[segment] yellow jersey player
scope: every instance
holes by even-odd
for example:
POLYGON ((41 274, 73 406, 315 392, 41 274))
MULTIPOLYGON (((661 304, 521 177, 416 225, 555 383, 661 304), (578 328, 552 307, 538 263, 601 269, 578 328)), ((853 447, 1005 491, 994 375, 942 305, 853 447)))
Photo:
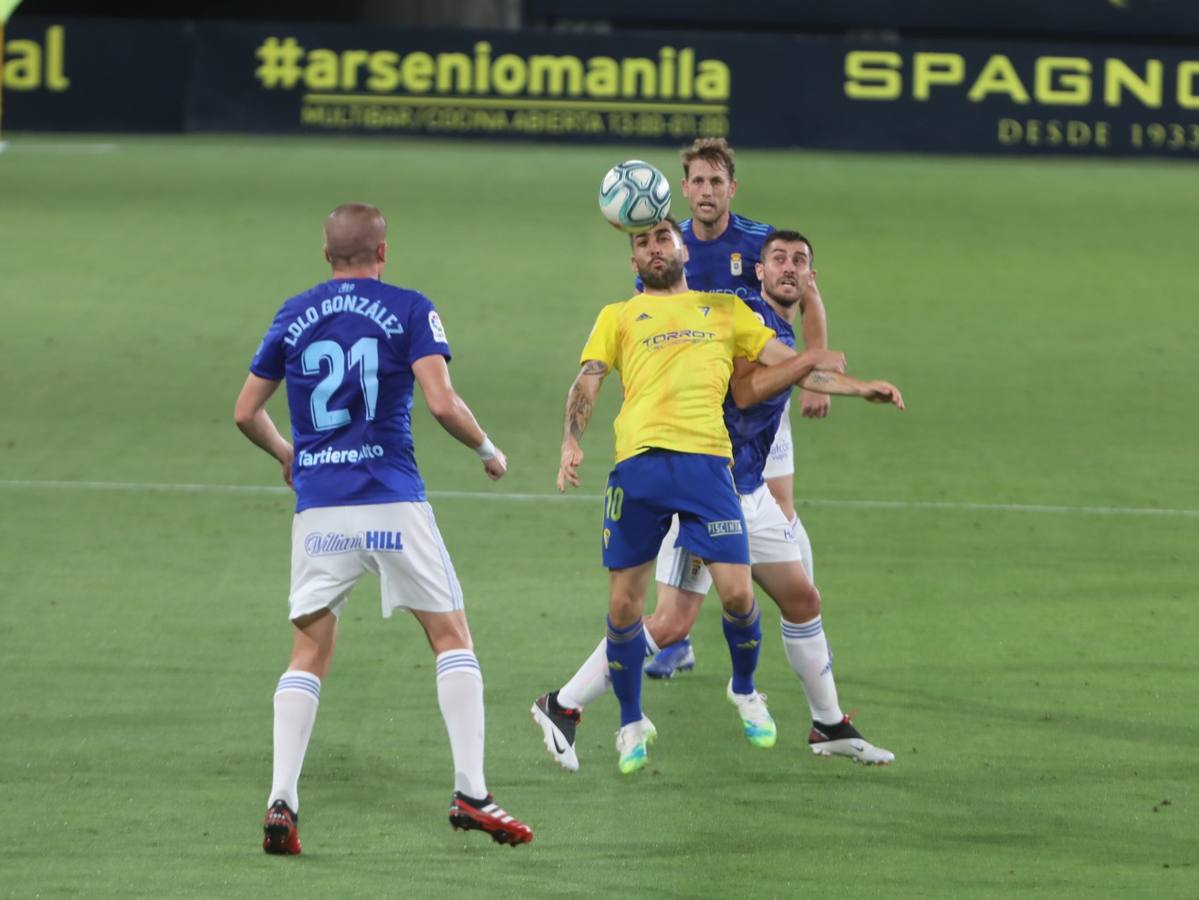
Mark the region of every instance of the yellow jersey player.
MULTIPOLYGON (((733 474, 747 528, 753 580, 779 605, 785 653, 806 694, 814 722, 808 743, 815 754, 845 756, 867 764, 888 764, 895 755, 867 741, 839 708, 828 646, 821 621, 820 596, 811 579, 802 547, 796 542, 792 524, 765 484, 765 464, 791 389, 757 401, 738 393, 744 386, 736 374, 753 364, 736 358, 732 388, 724 403, 724 419, 733 449, 733 474)), ((691 630, 710 585, 707 570, 677 539, 678 527, 672 524, 657 558, 658 599, 654 612, 641 621, 648 646, 671 650, 691 630)), ((799 300, 814 278, 812 246, 806 237, 791 230, 770 233, 762 247, 764 262, 757 265, 763 284, 762 299, 748 298, 744 302, 790 348, 797 342, 792 323, 799 300)), ((580 764, 574 746, 581 710, 604 695, 609 683, 605 639, 562 687, 537 699, 532 717, 543 730, 547 749, 562 767, 575 772, 580 764)), ((817 371, 803 378, 804 387, 819 383, 819 390, 905 406, 896 386, 880 381, 863 382, 843 374, 817 371)), ((753 746, 769 748, 776 742, 776 730, 763 703, 753 696, 734 693, 730 687, 728 695, 738 709, 746 737, 753 746)))
POLYGON ((756 398, 768 396, 804 378, 815 368, 844 371, 844 356, 834 351, 812 350, 796 355, 734 295, 689 291, 683 270, 687 254, 677 223, 668 218, 646 233, 632 237, 632 261, 645 292, 601 310, 581 356, 582 367, 569 392, 558 482, 559 490, 579 485, 578 469, 584 458, 579 441, 589 420, 604 377, 613 369, 621 374, 625 397, 615 423, 616 459, 604 496, 602 559, 611 576, 606 656, 613 687, 622 711, 617 743, 620 772, 628 774, 645 766, 647 744, 657 733, 640 708, 642 667, 649 645, 641 622, 645 596, 660 544, 676 514, 680 522, 678 544, 706 563, 724 608, 724 630, 734 665, 731 689, 745 720, 765 736, 775 728, 753 684, 762 634, 750 576, 747 530, 730 469, 732 451, 722 412, 736 357, 759 363, 744 375, 744 394, 756 398))

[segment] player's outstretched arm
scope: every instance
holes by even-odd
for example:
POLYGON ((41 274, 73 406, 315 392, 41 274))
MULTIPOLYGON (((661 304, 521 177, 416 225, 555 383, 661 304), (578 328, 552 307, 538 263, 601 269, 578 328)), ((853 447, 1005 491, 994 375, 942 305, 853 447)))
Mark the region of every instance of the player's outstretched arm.
MULTIPOLYGON (((800 309, 804 349, 827 349, 827 319, 823 299, 814 277, 800 300, 800 309)), ((801 389, 800 402, 800 411, 802 416, 808 418, 823 418, 827 416, 830 406, 829 395, 801 389)))
POLYGON ((579 487, 578 469, 584 457, 580 442, 594 409, 604 378, 609 372, 609 365, 597 360, 586 360, 569 390, 567 398, 560 466, 557 477, 557 490, 564 493, 567 483, 575 487, 579 487))
POLYGON ((818 370, 812 372, 803 378, 800 383, 806 389, 828 394, 861 397, 870 402, 891 404, 902 410, 906 407, 898 387, 884 381, 863 381, 842 373, 818 370))
POLYGON ((443 428, 453 437, 476 452, 482 461, 485 472, 491 480, 499 480, 507 470, 506 456, 493 444, 479 425, 470 409, 453 388, 445 358, 438 353, 420 358, 412 363, 412 370, 426 400, 430 412, 443 428))
POLYGON ((755 405, 791 387, 814 370, 845 371, 845 355, 837 351, 811 349, 798 354, 777 338, 773 338, 765 345, 755 364, 739 357, 734 359, 734 372, 729 386, 735 403, 741 409, 755 405))
POLYGON ((248 439, 273 457, 281 464, 284 481, 292 487, 293 446, 282 435, 265 409, 265 405, 281 382, 264 379, 251 373, 247 377, 235 404, 234 422, 248 439))

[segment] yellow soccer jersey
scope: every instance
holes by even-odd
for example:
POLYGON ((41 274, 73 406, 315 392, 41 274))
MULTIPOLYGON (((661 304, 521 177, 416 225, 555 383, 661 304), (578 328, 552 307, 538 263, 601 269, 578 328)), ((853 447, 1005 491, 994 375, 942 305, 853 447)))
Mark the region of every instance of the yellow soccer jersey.
POLYGON ((731 443, 723 420, 723 405, 733 368, 734 356, 754 361, 775 332, 765 326, 743 301, 731 294, 692 291, 664 296, 642 294, 602 308, 580 359, 601 361, 620 373, 625 391, 621 410, 615 421, 616 463, 652 448, 731 457, 731 443))

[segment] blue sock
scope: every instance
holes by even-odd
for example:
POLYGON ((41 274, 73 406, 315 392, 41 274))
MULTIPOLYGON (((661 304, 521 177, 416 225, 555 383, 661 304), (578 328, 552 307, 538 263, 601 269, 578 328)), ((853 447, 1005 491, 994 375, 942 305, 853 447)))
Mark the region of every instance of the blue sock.
POLYGON ((642 673, 647 644, 641 618, 626 628, 621 629, 614 626, 609 618, 607 622, 607 641, 606 652, 613 691, 620 703, 622 727, 642 719, 641 700, 642 673))
POLYGON ((760 612, 755 600, 749 611, 743 617, 725 610, 722 621, 724 634, 729 647, 732 664, 732 689, 734 693, 744 694, 753 693, 755 689, 754 676, 759 659, 762 635, 760 623, 760 612))

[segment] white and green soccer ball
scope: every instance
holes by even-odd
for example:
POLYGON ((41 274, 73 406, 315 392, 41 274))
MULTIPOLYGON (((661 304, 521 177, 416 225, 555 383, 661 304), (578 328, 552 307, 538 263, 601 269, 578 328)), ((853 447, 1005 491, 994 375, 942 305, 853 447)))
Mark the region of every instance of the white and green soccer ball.
POLYGON ((670 183, 662 172, 649 163, 639 160, 628 160, 613 167, 606 173, 601 183, 599 194, 599 206, 606 220, 617 229, 630 234, 642 233, 654 227, 669 213, 671 197, 670 183))

